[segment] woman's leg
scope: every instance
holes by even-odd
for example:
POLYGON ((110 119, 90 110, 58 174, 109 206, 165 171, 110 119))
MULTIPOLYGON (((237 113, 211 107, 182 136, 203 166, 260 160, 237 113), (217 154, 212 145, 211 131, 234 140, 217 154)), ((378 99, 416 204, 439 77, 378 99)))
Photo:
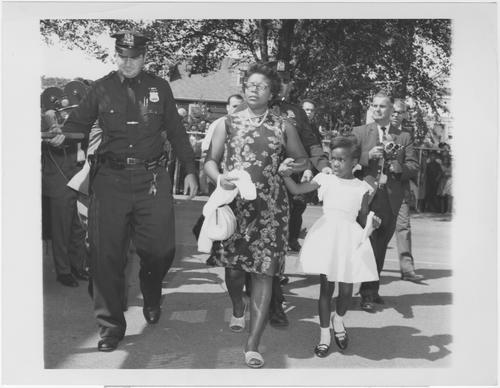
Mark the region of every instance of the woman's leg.
POLYGON ((266 324, 271 297, 273 277, 260 274, 252 273, 251 276, 251 280, 252 288, 250 301, 250 332, 245 349, 245 351, 254 351, 258 352, 258 348, 262 334, 266 324))
POLYGON ((245 272, 241 270, 229 268, 225 268, 225 280, 229 295, 231 299, 233 307, 233 316, 238 318, 243 316, 244 312, 243 291, 243 287, 245 283, 245 272))
POLYGON ((329 282, 326 275, 322 274, 320 276, 320 294, 318 302, 318 306, 320 325, 321 328, 329 328, 330 323, 331 307, 331 301, 335 286, 335 282, 329 282))

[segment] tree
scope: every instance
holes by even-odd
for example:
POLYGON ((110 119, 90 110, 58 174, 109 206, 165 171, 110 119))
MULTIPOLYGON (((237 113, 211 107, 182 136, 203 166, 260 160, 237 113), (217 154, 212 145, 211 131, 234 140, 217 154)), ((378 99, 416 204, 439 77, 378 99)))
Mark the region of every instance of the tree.
POLYGON ((108 60, 110 54, 96 43, 95 36, 125 28, 134 28, 146 31, 152 39, 148 56, 148 66, 152 71, 174 70, 177 63, 187 60, 191 62, 192 72, 205 73, 217 68, 223 58, 234 53, 244 62, 274 59, 283 60, 292 65, 292 77, 296 87, 291 99, 296 102, 305 97, 314 99, 322 112, 325 122, 331 121, 346 109, 359 123, 363 114, 363 106, 376 91, 384 89, 402 98, 413 97, 434 112, 445 108, 440 102, 445 94, 450 71, 451 25, 450 20, 438 19, 358 20, 354 19, 243 19, 159 20, 41 20, 42 36, 48 44, 55 35, 70 47, 80 47, 103 61, 108 60))

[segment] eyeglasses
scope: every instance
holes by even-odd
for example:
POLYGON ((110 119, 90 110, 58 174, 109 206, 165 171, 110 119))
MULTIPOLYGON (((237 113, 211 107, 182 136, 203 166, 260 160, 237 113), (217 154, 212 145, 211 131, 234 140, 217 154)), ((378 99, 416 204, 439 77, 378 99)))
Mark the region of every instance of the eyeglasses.
POLYGON ((246 82, 244 85, 246 89, 254 89, 259 92, 269 88, 269 85, 265 83, 260 83, 246 82))

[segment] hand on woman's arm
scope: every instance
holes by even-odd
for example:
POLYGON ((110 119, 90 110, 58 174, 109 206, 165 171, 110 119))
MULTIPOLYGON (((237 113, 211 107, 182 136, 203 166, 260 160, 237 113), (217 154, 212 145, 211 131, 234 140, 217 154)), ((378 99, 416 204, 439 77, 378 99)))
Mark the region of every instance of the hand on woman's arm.
POLYGON ((230 181, 236 179, 232 178, 227 178, 226 174, 221 174, 219 171, 219 164, 224 152, 224 147, 226 136, 225 120, 221 120, 215 128, 211 141, 210 147, 207 154, 206 161, 204 165, 204 170, 208 177, 216 184, 219 177, 221 187, 226 190, 233 190, 236 186, 230 181))
POLYGON ((284 124, 286 144, 286 150, 287 156, 294 159, 293 170, 293 172, 300 172, 311 168, 309 160, 306 152, 298 134, 295 127, 287 121, 285 121, 284 124))

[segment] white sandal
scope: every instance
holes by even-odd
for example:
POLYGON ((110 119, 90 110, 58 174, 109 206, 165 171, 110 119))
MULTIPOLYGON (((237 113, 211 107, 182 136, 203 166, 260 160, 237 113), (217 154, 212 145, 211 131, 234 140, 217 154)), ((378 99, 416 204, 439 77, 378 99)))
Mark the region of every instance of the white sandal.
POLYGON ((253 351, 248 351, 246 352, 245 353, 245 362, 248 367, 253 368, 260 368, 264 366, 264 360, 262 356, 259 352, 253 351))
POLYGON ((232 315, 229 324, 230 330, 236 333, 242 332, 245 328, 245 316, 248 304, 243 299, 244 307, 243 315, 239 318, 232 315))

